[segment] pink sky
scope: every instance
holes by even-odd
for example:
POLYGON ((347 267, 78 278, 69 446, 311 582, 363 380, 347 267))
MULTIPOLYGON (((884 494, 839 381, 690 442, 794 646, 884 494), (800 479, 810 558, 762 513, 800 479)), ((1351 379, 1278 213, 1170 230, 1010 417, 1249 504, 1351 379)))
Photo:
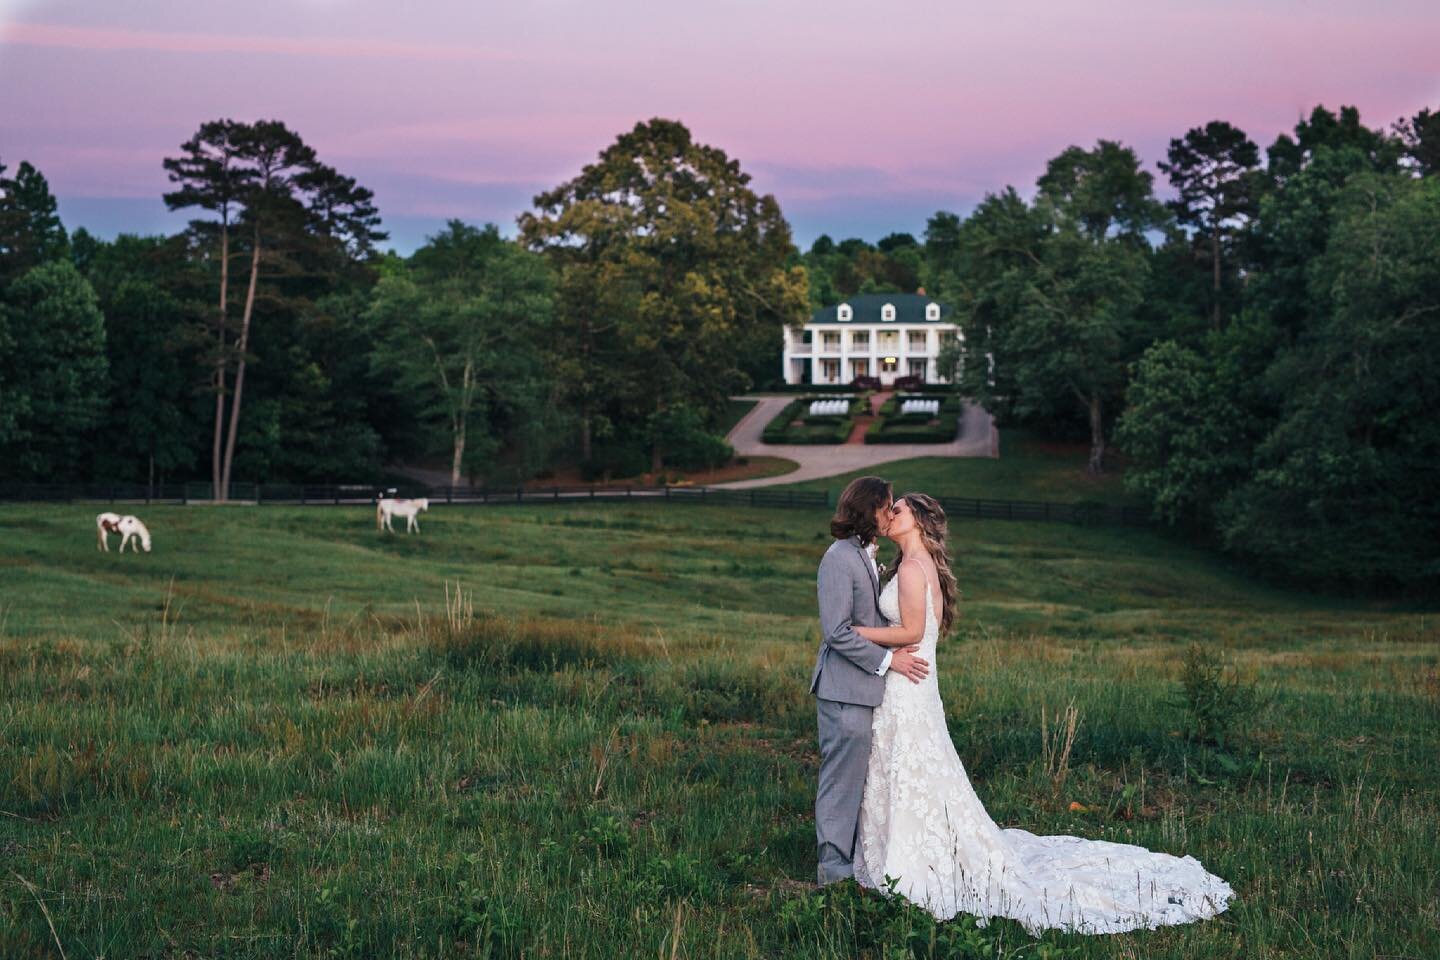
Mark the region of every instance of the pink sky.
POLYGON ((168 187, 160 163, 205 119, 275 117, 297 129, 325 160, 373 189, 398 248, 409 249, 447 217, 496 222, 508 231, 534 194, 573 175, 620 132, 651 116, 678 117, 700 138, 739 159, 759 189, 775 194, 803 244, 822 232, 875 239, 896 229, 919 233, 935 209, 966 211, 986 193, 1014 184, 1027 192, 1048 159, 1067 146, 1110 137, 1134 146, 1151 168, 1171 138, 1216 117, 1237 124, 1263 147, 1316 104, 1355 104, 1372 127, 1440 103, 1440 5, 1432 1, 1222 0, 1205 5, 1161 0, 858 3, 557 0, 498 3, 479 0, 254 0, 241 4, 167 0, 0 0, 0 158, 12 167, 27 158, 49 177, 67 223, 106 235, 174 228, 158 197, 168 187))

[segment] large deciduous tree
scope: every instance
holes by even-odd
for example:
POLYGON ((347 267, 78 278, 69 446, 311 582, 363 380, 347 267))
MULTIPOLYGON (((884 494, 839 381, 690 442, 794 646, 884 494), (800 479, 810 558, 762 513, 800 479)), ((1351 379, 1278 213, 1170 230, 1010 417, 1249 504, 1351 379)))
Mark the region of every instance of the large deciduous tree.
POLYGON ((1168 159, 1157 164, 1179 194, 1169 205, 1179 223, 1195 229, 1195 250, 1210 266, 1212 327, 1219 328, 1222 317, 1222 290, 1227 273, 1234 276, 1233 252, 1237 237, 1254 215, 1257 202, 1259 152, 1255 144, 1239 129, 1223 121, 1212 121, 1204 126, 1190 129, 1184 137, 1170 140, 1168 159))
POLYGON ((544 259, 503 239, 493 225, 480 229, 453 220, 414 254, 408 264, 390 266, 377 286, 370 315, 377 329, 376 366, 394 375, 398 388, 424 399, 423 413, 442 421, 450 442, 450 484, 458 486, 467 465, 493 463, 508 441, 524 440, 527 429, 548 423, 544 408, 549 393, 542 352, 550 338, 551 280, 544 259))
POLYGON ((749 386, 740 368, 740 351, 756 343, 778 344, 782 324, 800 322, 809 311, 804 268, 788 263, 793 253, 790 231, 773 196, 755 194, 739 164, 720 149, 696 142, 683 124, 655 118, 622 135, 577 177, 535 198, 536 211, 520 217, 523 242, 553 258, 559 279, 556 373, 562 378, 563 398, 580 417, 582 457, 589 461, 596 432, 613 429, 649 441, 652 470, 661 468, 669 412, 694 407, 711 423, 721 415, 730 392, 749 386))
POLYGON ((1103 140, 1091 151, 1072 146, 1051 161, 1039 182, 1039 194, 1031 207, 1012 190, 986 199, 958 233, 955 277, 959 278, 956 305, 966 337, 967 360, 961 374, 961 387, 994 412, 1019 419, 1051 417, 1068 405, 1082 412, 1090 433, 1089 471, 1103 472, 1107 424, 1126 384, 1126 367, 1147 345, 1138 317, 1147 275, 1149 250, 1144 234, 1164 222, 1163 209, 1153 197, 1151 175, 1143 171, 1132 149, 1103 140))

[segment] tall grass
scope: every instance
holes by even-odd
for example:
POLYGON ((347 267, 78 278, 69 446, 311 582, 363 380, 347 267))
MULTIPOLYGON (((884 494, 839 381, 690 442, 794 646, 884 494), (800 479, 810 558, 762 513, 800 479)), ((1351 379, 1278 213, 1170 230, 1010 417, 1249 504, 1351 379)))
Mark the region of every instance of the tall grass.
POLYGON ((1435 955, 1440 857, 1431 837, 1440 806, 1440 641, 1433 612, 1353 604, 1259 588, 1206 558, 1143 533, 1007 524, 956 524, 965 617, 941 647, 938 668, 952 734, 981 796, 1002 825, 1126 841, 1198 857, 1239 891, 1232 911, 1207 924, 1097 939, 1053 935, 1035 941, 1013 924, 932 923, 923 913, 842 890, 808 891, 813 868, 814 711, 804 687, 815 646, 813 567, 826 544, 823 514, 688 507, 588 506, 435 512, 422 537, 378 537, 365 511, 321 509, 152 510, 155 554, 95 555, 88 510, 0 508, 0 623, 0 957, 542 957, 1424 957, 1435 955), (1181 680, 1187 649, 1194 643, 1222 654, 1244 680, 1273 691, 1225 740, 1189 736, 1181 680))

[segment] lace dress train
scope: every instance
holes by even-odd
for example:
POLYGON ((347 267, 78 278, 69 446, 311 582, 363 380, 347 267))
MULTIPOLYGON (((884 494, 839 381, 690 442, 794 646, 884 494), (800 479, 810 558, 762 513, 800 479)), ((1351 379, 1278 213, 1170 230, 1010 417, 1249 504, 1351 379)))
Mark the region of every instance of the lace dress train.
MULTIPOLYGON (((1227 908, 1233 889, 1190 856, 1178 857, 1132 845, 1066 836, 1037 836, 1025 830, 998 828, 973 790, 946 727, 934 664, 939 625, 926 585, 926 624, 919 655, 932 663, 932 673, 918 685, 892 672, 888 677, 883 703, 874 710, 871 751, 859 824, 859 849, 854 861, 857 880, 866 887, 885 889, 887 877, 897 880, 896 892, 943 920, 964 913, 981 918, 1014 918, 1033 934, 1049 928, 1099 934, 1185 923, 1213 916, 1227 908)), ((897 577, 882 592, 880 610, 893 622, 899 622, 897 577)))

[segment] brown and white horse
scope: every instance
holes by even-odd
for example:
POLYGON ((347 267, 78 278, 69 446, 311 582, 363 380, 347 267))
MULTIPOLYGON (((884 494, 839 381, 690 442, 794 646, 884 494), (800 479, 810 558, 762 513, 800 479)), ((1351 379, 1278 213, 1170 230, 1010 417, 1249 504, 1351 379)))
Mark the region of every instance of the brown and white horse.
POLYGON ((394 532, 391 523, 394 516, 406 518, 406 531, 419 533, 417 514, 428 510, 428 498, 410 499, 400 499, 388 497, 380 497, 377 501, 377 530, 394 532))
POLYGON ((147 553, 151 551, 151 538, 148 530, 138 518, 132 515, 122 516, 112 512, 105 512, 97 515, 96 522, 98 542, 97 549, 109 552, 108 535, 114 533, 122 535, 120 552, 124 552, 125 546, 133 540, 138 541, 138 545, 132 543, 132 551, 137 552, 141 548, 147 553))

